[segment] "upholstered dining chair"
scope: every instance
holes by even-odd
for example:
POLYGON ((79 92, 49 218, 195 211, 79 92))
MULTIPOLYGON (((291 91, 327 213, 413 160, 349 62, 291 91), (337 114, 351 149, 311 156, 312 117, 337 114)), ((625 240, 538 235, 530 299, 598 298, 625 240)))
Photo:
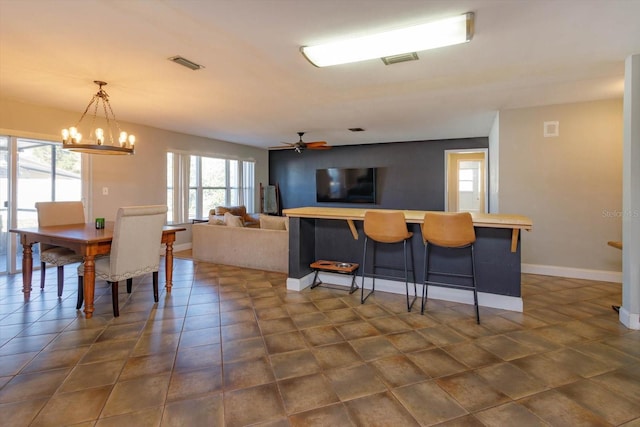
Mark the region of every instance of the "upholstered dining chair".
MULTIPOLYGON (((135 206, 119 208, 116 216, 110 253, 110 255, 95 259, 95 280, 106 280, 111 285, 113 311, 114 317, 119 317, 118 290, 118 281, 127 280, 127 292, 131 293, 133 278, 147 274, 152 272, 154 302, 158 302, 158 273, 160 262, 160 247, 163 225, 165 224, 167 209, 167 205, 151 205, 149 206, 135 206)), ((84 263, 78 267, 78 301, 77 308, 81 308, 84 292, 83 285, 84 263)))
MULTIPOLYGON (((63 201, 59 202, 37 202, 35 205, 37 211, 38 225, 42 227, 85 223, 85 217, 83 203, 80 201, 63 201)), ((82 262, 83 257, 70 249, 43 243, 39 243, 40 247, 41 275, 40 286, 42 290, 45 284, 45 270, 46 264, 51 264, 57 266, 57 275, 58 297, 61 297, 64 284, 64 266, 73 263, 82 262)))

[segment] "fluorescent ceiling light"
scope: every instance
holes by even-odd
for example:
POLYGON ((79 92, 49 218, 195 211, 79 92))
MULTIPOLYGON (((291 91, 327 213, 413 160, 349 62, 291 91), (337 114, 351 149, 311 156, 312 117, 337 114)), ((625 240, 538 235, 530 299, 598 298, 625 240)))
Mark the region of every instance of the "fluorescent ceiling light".
POLYGON ((458 16, 424 24, 362 37, 314 46, 304 46, 300 49, 302 53, 314 66, 321 67, 349 63, 413 52, 417 52, 471 41, 473 34, 474 13, 470 12, 458 16))

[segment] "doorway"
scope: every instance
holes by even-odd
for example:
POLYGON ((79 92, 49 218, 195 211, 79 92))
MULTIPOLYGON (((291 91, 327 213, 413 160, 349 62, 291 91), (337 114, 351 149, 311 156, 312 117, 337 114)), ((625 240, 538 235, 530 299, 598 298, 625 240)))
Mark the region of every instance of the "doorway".
POLYGON ((445 197, 445 210, 451 212, 467 212, 486 213, 488 209, 487 172, 486 161, 488 154, 487 148, 477 150, 445 150, 445 180, 446 184, 445 197))

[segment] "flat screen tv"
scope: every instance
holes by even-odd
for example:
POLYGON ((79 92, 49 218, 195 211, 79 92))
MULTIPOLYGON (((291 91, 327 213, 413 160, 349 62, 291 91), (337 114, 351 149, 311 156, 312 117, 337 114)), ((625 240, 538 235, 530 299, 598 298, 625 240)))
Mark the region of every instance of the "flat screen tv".
POLYGON ((326 169, 316 169, 316 202, 364 203, 372 204, 376 202, 376 168, 328 168, 326 169))

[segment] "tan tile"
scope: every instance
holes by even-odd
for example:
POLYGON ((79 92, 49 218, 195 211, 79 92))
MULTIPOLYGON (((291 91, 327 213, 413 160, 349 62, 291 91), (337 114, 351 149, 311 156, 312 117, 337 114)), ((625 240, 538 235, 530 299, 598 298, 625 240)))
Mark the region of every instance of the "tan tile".
MULTIPOLYGON (((183 331, 194 331, 203 329, 219 327, 220 325, 220 320, 219 315, 215 314, 203 314, 205 315, 189 316, 184 319, 183 331)), ((173 332, 179 332, 178 330, 173 332)))
POLYGON ((355 307, 354 309, 358 315, 365 319, 372 319, 378 317, 384 317, 389 316, 390 312, 376 304, 365 303, 365 304, 355 307))
POLYGON ((105 341, 134 339, 138 337, 142 332, 145 327, 146 321, 140 321, 142 322, 131 323, 119 325, 111 325, 106 328, 101 335, 97 338, 96 342, 101 342, 105 341))
POLYGON ((335 391, 342 401, 350 400, 371 394, 381 392, 386 390, 384 383, 378 378, 374 369, 365 364, 325 371, 327 376, 331 381, 335 391))
POLYGON ((409 331, 386 335, 386 338, 399 350, 406 353, 433 348, 433 344, 427 340, 420 334, 413 330, 409 331))
POLYGON ((386 357, 372 361, 370 365, 375 368, 377 374, 390 388, 394 388, 427 380, 429 377, 406 356, 402 354, 398 355, 386 357))
POLYGON ((335 326, 341 323, 345 323, 354 322, 362 320, 362 317, 358 316, 354 309, 350 308, 344 308, 340 310, 325 311, 324 314, 335 326))
POLYGON ((256 423, 260 421, 266 421, 278 419, 285 415, 283 404, 278 390, 275 383, 254 387, 232 391, 224 394, 224 415, 225 425, 229 427, 244 426, 256 423))
POLYGON ((48 397, 17 401, 10 403, 0 403, 0 418, 5 426, 28 426, 48 401, 48 397))
POLYGON ((365 321, 358 321, 337 326, 338 331, 343 335, 345 339, 349 340, 380 335, 379 331, 369 323, 365 321))
POLYGON ((472 372, 465 372, 446 377, 442 377, 435 380, 436 384, 454 397, 461 406, 470 412, 478 411, 479 410, 504 403, 510 400, 507 396, 494 388, 480 376, 472 372))
POLYGON ((255 311, 256 315, 259 320, 268 320, 280 318, 289 317, 289 315, 285 308, 281 306, 276 306, 274 307, 256 307, 255 311))
POLYGON ((263 335, 268 335, 297 330, 296 326, 293 321, 290 317, 282 317, 284 318, 279 318, 260 320, 259 323, 260 329, 263 335))
POLYGON ((108 385, 115 384, 119 377, 125 364, 125 360, 118 360, 81 365, 76 365, 59 389, 60 392, 70 392, 108 385))
POLYGON ((296 314, 292 315, 292 319, 294 323, 298 329, 302 329, 314 327, 322 325, 327 325, 331 323, 324 313, 320 312, 312 312, 310 313, 296 314))
POLYGON ((369 337, 349 341, 350 343, 358 354, 365 360, 367 361, 391 355, 398 354, 399 352, 393 345, 392 343, 383 336, 377 336, 373 337, 369 337))
POLYGON ((196 398, 171 402, 166 405, 162 417, 162 426, 175 426, 179 425, 190 426, 220 426, 224 425, 224 407, 222 394, 214 394, 196 398))
POLYGON ((633 402, 640 402, 640 375, 633 376, 623 369, 618 370, 591 378, 593 381, 607 388, 616 393, 625 397, 633 402))
POLYGON ((256 322, 256 317, 253 308, 244 309, 221 313, 220 316, 220 325, 223 326, 240 323, 247 322, 256 322))
POLYGON ((441 349, 437 348, 428 350, 411 353, 408 356, 411 360, 427 374, 431 377, 434 378, 450 375, 467 370, 467 367, 462 364, 441 349))
POLYGON ((433 381, 424 381, 419 383, 394 389, 393 393, 396 397, 421 425, 430 425, 442 422, 464 415, 468 412, 463 408, 446 392, 442 389, 433 381), (428 396, 428 404, 426 404, 425 397, 428 396))
POLYGON ((80 363, 84 364, 89 363, 94 363, 103 361, 122 360, 128 358, 137 341, 134 339, 131 340, 117 341, 107 341, 93 344, 81 360, 80 363))
POLYGON ((171 334, 158 334, 144 335, 139 339, 134 348, 132 355, 137 356, 147 355, 157 353, 176 351, 180 340, 180 333, 173 333, 171 334))
POLYGON ((72 368, 65 368, 48 371, 17 375, 0 390, 0 403, 4 403, 15 402, 21 400, 38 398, 52 395, 58 388, 70 372, 72 368))
POLYGON ((548 425, 522 405, 515 402, 511 402, 482 411, 481 411, 474 414, 486 427, 500 427, 512 424, 517 419, 517 425, 523 427, 543 427, 548 425))
POLYGON ((589 380, 582 380, 559 388, 558 391, 592 412, 598 415, 613 425, 619 425, 640 417, 640 402, 637 401, 633 402, 613 392, 602 385, 589 380))
POLYGON ((253 359, 234 362, 224 364, 224 384, 225 390, 230 390, 242 388, 246 388, 267 383, 274 382, 275 378, 269 362, 266 357, 257 359, 253 359))
POLYGON ((367 396, 345 402, 345 405, 351 417, 357 425, 380 425, 380 420, 384 420, 385 424, 397 426, 417 426, 419 425, 401 404, 396 400, 392 394, 387 392, 367 396))
POLYGON ((221 339, 219 326, 214 328, 208 328, 189 331, 183 331, 180 337, 180 342, 179 344, 180 348, 201 346, 220 343, 221 339))
POLYGON ((470 368, 476 368, 501 362, 502 360, 493 354, 470 342, 464 342, 443 347, 443 349, 457 360, 470 368))
POLYGON ((470 414, 448 421, 438 424, 438 427, 484 427, 484 424, 480 421, 473 415, 470 414))
POLYGON ((329 369, 349 366, 362 363, 362 358, 356 353, 351 345, 345 342, 333 344, 315 347, 311 350, 322 369, 329 369))
POLYGON ((549 390, 523 399, 518 402, 526 407, 533 413, 540 418, 551 425, 566 426, 588 425, 591 426, 605 426, 609 425, 606 421, 573 401, 564 395, 554 390, 549 390))
POLYGON ((299 377, 281 381, 278 384, 284 403, 286 412, 290 414, 315 409, 324 406, 339 402, 339 399, 333 389, 330 381, 323 374, 314 374, 307 376, 299 377))
POLYGON ((406 331, 408 331, 412 329, 410 325, 407 324, 398 318, 394 316, 389 316, 385 317, 379 317, 368 320, 371 325, 372 325, 382 333, 384 334, 388 334, 406 331))
POLYGON ((97 423, 95 423, 95 427, 108 427, 137 426, 146 426, 153 427, 160 426, 162 415, 162 411, 160 407, 155 408, 151 408, 135 412, 112 417, 99 419, 97 423))
POLYGON ((546 340, 530 330, 510 332, 503 335, 529 348, 534 352, 537 353, 549 351, 560 348, 560 345, 546 340))
POLYGON ((348 308, 349 306, 342 301, 341 299, 337 298, 329 298, 320 300, 314 302, 315 306, 320 310, 324 312, 348 308))
POLYGON ((545 353, 544 352, 543 356, 553 361, 559 366, 572 371, 583 377, 589 377, 607 372, 615 369, 605 363, 577 351, 570 349, 563 349, 545 353))
POLYGON ((302 333, 308 343, 312 346, 319 346, 336 343, 345 341, 343 337, 334 326, 320 326, 318 327, 303 329, 302 333))
POLYGON ((245 340, 241 340, 224 343, 222 350, 224 363, 234 361, 258 358, 267 354, 262 336, 245 340))
POLYGON ((288 378, 307 375, 321 371, 321 368, 310 350, 306 349, 285 353, 276 354, 270 356, 272 367, 276 378, 280 380, 288 378))
POLYGON ((106 387, 92 388, 66 393, 56 393, 48 402, 31 425, 35 427, 38 426, 45 426, 68 425, 84 422, 92 421, 97 419, 111 391, 111 386, 104 386, 106 387))
POLYGON ((514 400, 543 391, 547 388, 542 381, 531 376, 512 364, 506 362, 478 369, 476 372, 480 376, 495 389, 505 394, 514 400))
POLYGON ((557 387, 579 380, 581 377, 573 371, 564 367, 556 365, 556 363, 542 355, 535 355, 513 360, 511 363, 531 376, 540 380, 548 387, 557 387))
POLYGON ((168 389, 167 398, 168 401, 179 400, 204 394, 216 392, 222 390, 222 368, 219 364, 187 372, 173 372, 168 389))
POLYGON ((184 348, 178 351, 175 360, 174 371, 185 371, 198 369, 219 364, 222 362, 220 344, 214 344, 210 345, 184 348))
POLYGON ((507 361, 519 358, 536 353, 536 349, 527 344, 516 341, 504 335, 496 335, 494 336, 486 337, 476 340, 476 345, 494 354, 503 360, 507 361))
POLYGON ((271 354, 281 353, 291 351, 305 349, 306 347, 306 342, 300 332, 296 331, 288 332, 270 335, 264 337, 268 353, 271 354))
POLYGON ((353 422, 350 419, 347 411, 345 407, 342 403, 335 404, 291 415, 289 419, 292 427, 307 427, 316 426, 320 427, 325 426, 354 426, 353 422))
POLYGON ((424 336, 428 340, 438 346, 443 346, 457 343, 465 341, 467 339, 460 334, 456 332, 451 328, 444 325, 438 325, 440 326, 419 329, 418 332, 424 336))
POLYGON ((149 376, 137 378, 129 381, 118 382, 114 387, 101 414, 101 417, 108 417, 118 415, 125 413, 135 412, 148 407, 156 407, 164 404, 170 380, 170 373, 153 376, 149 376))
POLYGON ((256 321, 249 322, 245 322, 233 324, 231 325, 221 326, 221 336, 223 342, 232 341, 256 337, 260 336, 260 330, 256 321))
MULTIPOLYGON (((22 369, 37 356, 39 352, 29 352, 25 353, 13 354, 2 356, 0 356, 0 377, 5 376, 15 375, 22 371, 27 372, 22 369)), ((64 365, 57 367, 65 367, 64 365)))
POLYGON ((173 368, 176 355, 173 351, 170 353, 160 353, 152 355, 148 355, 129 358, 125 364, 121 374, 119 380, 126 380, 141 376, 150 375, 154 375, 167 372, 171 372, 173 368))

